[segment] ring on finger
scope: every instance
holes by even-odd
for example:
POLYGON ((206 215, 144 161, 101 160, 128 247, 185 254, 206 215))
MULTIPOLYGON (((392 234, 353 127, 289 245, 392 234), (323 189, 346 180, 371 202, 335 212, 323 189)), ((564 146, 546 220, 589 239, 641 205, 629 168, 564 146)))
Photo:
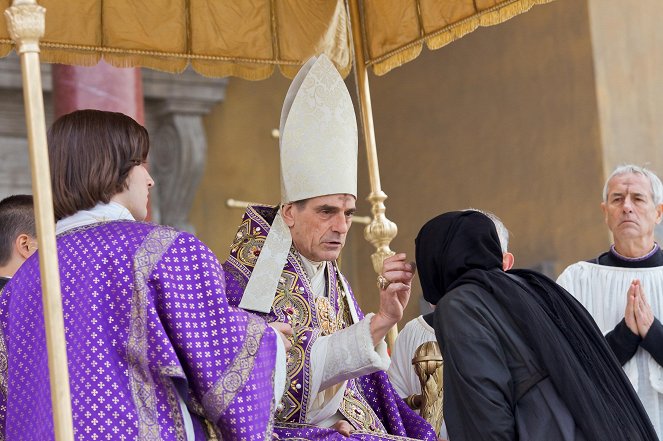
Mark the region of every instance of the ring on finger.
POLYGON ((382 290, 386 290, 387 288, 392 282, 390 281, 385 277, 381 274, 377 276, 377 286, 382 290))

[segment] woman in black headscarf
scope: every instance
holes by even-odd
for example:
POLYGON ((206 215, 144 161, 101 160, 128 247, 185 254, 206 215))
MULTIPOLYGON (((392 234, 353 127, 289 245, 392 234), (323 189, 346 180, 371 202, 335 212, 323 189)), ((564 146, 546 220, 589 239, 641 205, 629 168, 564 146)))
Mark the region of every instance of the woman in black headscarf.
POLYGON ((558 441, 575 440, 597 441, 656 440, 657 436, 630 383, 591 317, 571 295, 545 276, 529 270, 514 270, 506 272, 502 269, 502 251, 494 222, 478 211, 444 213, 425 224, 416 239, 416 260, 425 300, 437 304, 433 325, 444 357, 444 409, 449 438, 453 441, 508 440, 558 441))

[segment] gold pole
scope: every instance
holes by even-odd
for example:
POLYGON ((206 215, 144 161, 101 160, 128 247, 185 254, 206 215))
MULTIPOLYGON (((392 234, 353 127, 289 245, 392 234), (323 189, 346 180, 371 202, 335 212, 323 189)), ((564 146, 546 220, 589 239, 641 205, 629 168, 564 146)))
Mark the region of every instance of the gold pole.
MULTIPOLYGON (((348 0, 354 52, 354 72, 358 90, 360 111, 362 120, 364 139, 366 147, 371 191, 367 199, 372 205, 373 221, 364 229, 364 236, 377 250, 371 256, 374 269, 376 273, 381 274, 384 259, 395 254, 389 247, 390 243, 397 234, 397 225, 385 217, 385 207, 384 202, 388 196, 381 189, 379 169, 374 130, 370 93, 363 44, 362 26, 358 0, 348 0)), ((388 332, 386 339, 388 345, 392 349, 397 333, 397 325, 388 332)))
POLYGON ((38 5, 35 0, 14 0, 13 5, 5 11, 9 31, 21 60, 24 100, 30 156, 38 240, 45 327, 47 343, 55 439, 59 441, 73 441, 73 431, 66 348, 55 235, 55 230, 45 125, 45 121, 39 59, 39 39, 43 36, 45 27, 45 8, 38 5))

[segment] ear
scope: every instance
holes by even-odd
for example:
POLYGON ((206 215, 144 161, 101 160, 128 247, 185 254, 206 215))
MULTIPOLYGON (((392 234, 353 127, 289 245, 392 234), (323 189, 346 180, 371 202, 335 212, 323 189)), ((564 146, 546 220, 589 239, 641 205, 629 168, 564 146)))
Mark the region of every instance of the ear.
POLYGON ((503 253, 503 270, 506 271, 510 270, 513 266, 515 261, 514 255, 512 253, 506 252, 507 253, 503 253))
POLYGON ((604 221, 606 224, 607 226, 608 222, 608 216, 606 204, 605 202, 601 202, 601 208, 604 215, 604 221))
POLYGON ((288 227, 293 227, 295 223, 295 219, 294 214, 295 209, 294 204, 290 203, 281 205, 281 215, 285 222, 288 227))
POLYGON ((30 245, 32 241, 31 237, 26 234, 20 234, 15 241, 15 248, 18 253, 24 260, 28 258, 34 250, 33 248, 32 250, 30 245))
POLYGON ((656 207, 657 216, 656 217, 656 222, 658 225, 661 221, 663 217, 663 204, 658 204, 656 207))

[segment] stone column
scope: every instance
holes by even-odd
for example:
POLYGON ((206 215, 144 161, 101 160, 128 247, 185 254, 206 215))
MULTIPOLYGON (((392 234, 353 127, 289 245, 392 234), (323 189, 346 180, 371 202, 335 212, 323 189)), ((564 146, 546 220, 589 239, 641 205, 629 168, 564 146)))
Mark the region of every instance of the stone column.
POLYGON ((225 96, 226 79, 210 79, 204 78, 189 70, 179 75, 177 83, 172 81, 172 75, 144 70, 144 76, 148 118, 147 125, 151 138, 151 172, 156 182, 155 190, 152 194, 152 215, 155 222, 172 226, 185 231, 195 232, 188 219, 193 200, 205 167, 207 155, 207 141, 203 124, 203 117, 225 96))

